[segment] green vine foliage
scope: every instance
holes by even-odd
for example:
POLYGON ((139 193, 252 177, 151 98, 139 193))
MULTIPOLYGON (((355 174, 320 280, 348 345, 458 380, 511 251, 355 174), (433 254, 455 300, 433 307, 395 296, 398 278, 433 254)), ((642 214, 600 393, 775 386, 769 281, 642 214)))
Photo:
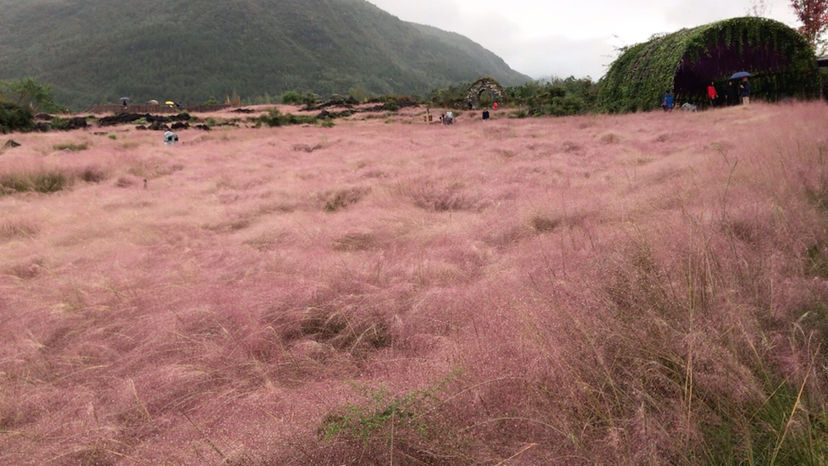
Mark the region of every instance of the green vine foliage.
POLYGON ((600 110, 611 112, 630 112, 650 110, 659 106, 661 97, 667 89, 674 89, 679 102, 703 103, 706 85, 713 81, 722 85, 733 72, 748 71, 754 74, 752 96, 773 101, 788 97, 812 98, 819 95, 820 80, 813 50, 804 38, 794 30, 780 22, 764 18, 748 17, 730 19, 654 37, 650 41, 625 48, 600 83, 598 106, 600 110))

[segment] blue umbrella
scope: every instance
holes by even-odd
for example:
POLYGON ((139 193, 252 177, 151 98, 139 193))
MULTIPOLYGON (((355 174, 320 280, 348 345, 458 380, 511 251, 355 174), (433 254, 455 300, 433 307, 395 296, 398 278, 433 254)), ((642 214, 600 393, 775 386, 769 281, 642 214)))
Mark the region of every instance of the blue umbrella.
POLYGON ((729 79, 739 79, 752 76, 751 73, 743 71, 739 71, 741 72, 734 73, 729 79))

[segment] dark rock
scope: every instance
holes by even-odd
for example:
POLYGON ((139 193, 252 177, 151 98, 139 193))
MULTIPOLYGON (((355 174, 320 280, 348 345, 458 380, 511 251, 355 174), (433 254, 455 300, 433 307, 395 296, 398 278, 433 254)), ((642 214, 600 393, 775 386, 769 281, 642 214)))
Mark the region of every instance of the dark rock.
POLYGON ((139 130, 148 130, 148 128, 144 125, 139 125, 134 129, 139 130))
POLYGON ((87 120, 83 117, 74 117, 69 119, 64 129, 69 130, 87 128, 88 126, 87 120))
POLYGON ((33 131, 38 132, 49 132, 52 128, 51 124, 46 122, 38 122, 33 125, 33 131))
POLYGON ((149 127, 150 131, 151 130, 161 131, 159 130, 170 131, 170 127, 160 120, 154 120, 149 127))
POLYGON ((148 114, 126 113, 122 113, 117 115, 102 118, 98 121, 98 125, 102 127, 107 126, 111 126, 131 123, 142 118, 146 118, 148 122, 153 116, 148 114))
POLYGON ((158 122, 165 123, 170 121, 173 120, 169 117, 157 115, 148 115, 144 118, 150 123, 158 122))
POLYGON ((188 123, 184 122, 176 122, 171 125, 171 129, 175 130, 178 129, 187 129, 190 127, 188 123))
POLYGON ((233 110, 230 112, 237 113, 245 113, 243 114, 255 113, 255 110, 244 108, 238 108, 233 110))
POLYGON ((200 125, 196 125, 195 128, 201 130, 205 131, 209 131, 212 129, 208 126, 203 124, 198 124, 200 125))
POLYGON ((176 115, 175 119, 179 121, 188 121, 192 118, 190 114, 188 113, 183 112, 176 115))
POLYGON ((21 146, 21 144, 11 139, 10 139, 6 141, 2 147, 4 149, 13 148, 21 146))

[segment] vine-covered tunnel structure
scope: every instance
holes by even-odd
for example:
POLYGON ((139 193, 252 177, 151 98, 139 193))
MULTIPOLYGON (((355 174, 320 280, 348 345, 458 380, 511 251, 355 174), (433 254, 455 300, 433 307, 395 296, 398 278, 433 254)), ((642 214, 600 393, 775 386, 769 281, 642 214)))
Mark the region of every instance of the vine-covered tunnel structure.
POLYGON ((661 97, 668 88, 676 94, 677 102, 703 103, 706 98, 706 88, 711 82, 715 82, 721 94, 729 78, 734 72, 745 71, 752 73, 752 96, 773 101, 786 97, 810 98, 819 96, 820 79, 813 49, 799 33, 782 23, 765 18, 748 17, 730 19, 655 37, 649 41, 626 48, 600 82, 599 101, 603 111, 624 112, 652 109, 660 105, 661 97))

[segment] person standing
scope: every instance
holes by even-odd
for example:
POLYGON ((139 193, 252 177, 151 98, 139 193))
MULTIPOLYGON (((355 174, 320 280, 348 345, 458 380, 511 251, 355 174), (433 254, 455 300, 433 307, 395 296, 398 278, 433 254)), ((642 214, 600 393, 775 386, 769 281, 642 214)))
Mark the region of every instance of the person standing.
POLYGON ((747 77, 744 77, 740 85, 740 93, 741 101, 743 105, 750 105, 751 86, 749 81, 747 77))
POLYGON ((675 104, 675 99, 673 95, 669 89, 668 89, 662 99, 662 107, 665 112, 672 112, 675 104))
POLYGON ((725 94, 725 102, 726 106, 737 105, 738 93, 737 89, 732 80, 730 80, 726 89, 725 94))
POLYGON ((718 94, 714 82, 711 82, 709 86, 707 88, 707 93, 709 104, 710 107, 714 107, 717 99, 718 99, 718 94))

